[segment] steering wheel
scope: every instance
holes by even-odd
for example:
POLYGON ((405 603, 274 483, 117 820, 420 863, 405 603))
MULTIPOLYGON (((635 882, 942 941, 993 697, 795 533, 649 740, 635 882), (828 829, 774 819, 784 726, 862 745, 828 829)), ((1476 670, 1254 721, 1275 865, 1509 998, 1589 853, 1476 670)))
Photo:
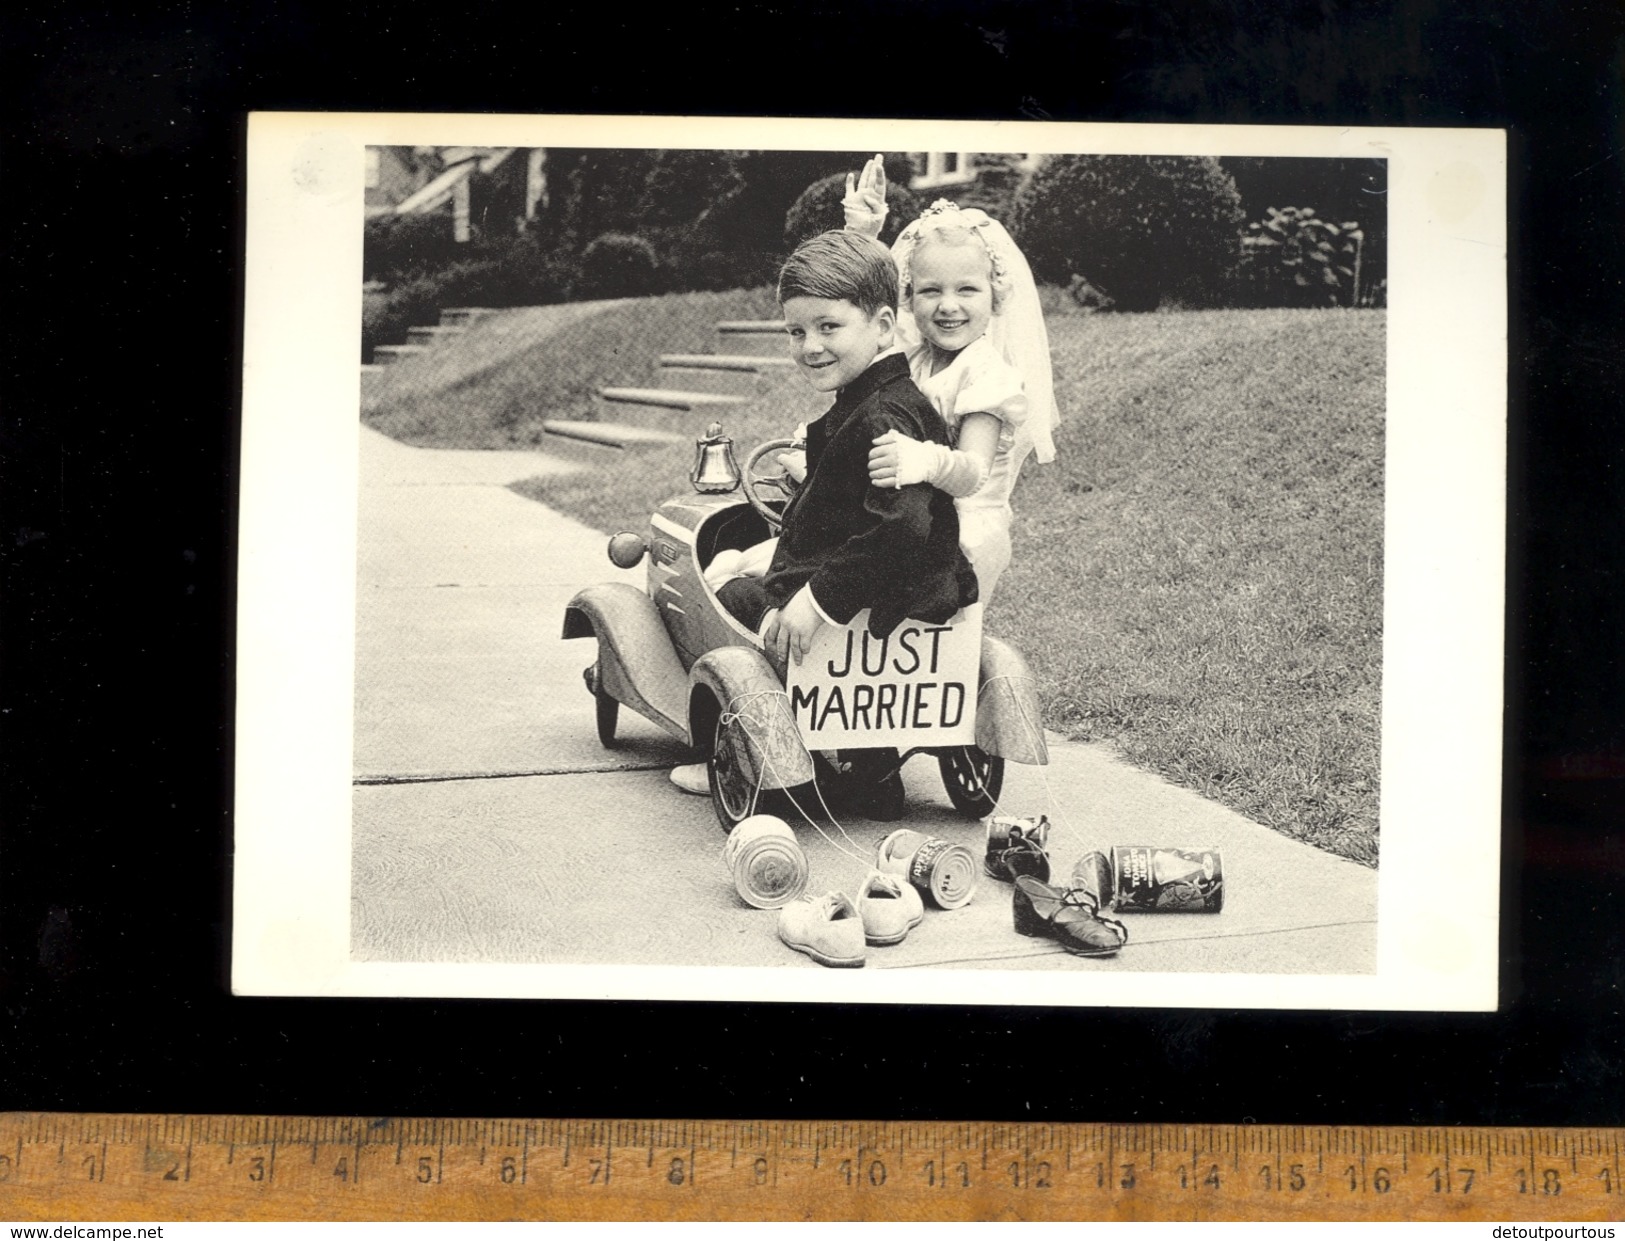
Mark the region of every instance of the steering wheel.
POLYGON ((778 512, 771 508, 758 494, 757 488, 773 488, 787 500, 793 497, 800 484, 781 466, 778 472, 758 474, 757 469, 759 463, 770 454, 792 448, 803 447, 802 442, 790 439, 773 439, 760 444, 749 453, 741 468, 741 488, 745 497, 776 534, 782 527, 782 521, 778 512))

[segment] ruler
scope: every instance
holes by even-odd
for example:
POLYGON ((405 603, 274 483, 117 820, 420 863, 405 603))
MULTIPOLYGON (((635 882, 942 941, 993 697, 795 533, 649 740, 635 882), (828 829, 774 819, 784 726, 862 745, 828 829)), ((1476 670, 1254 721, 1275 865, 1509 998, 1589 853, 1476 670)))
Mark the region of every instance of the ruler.
POLYGON ((1610 1221, 1625 1217, 1621 1156, 1625 1129, 1407 1128, 1278 1126, 344 1118, 4 1113, 0 1115, 0 1221, 632 1219, 769 1220, 1445 1220, 1610 1221))

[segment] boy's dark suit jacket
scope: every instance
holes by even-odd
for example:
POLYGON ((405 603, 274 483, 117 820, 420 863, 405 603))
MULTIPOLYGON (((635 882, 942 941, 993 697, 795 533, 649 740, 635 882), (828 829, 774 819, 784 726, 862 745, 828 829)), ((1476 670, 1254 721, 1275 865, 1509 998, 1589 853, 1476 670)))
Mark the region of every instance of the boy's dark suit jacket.
POLYGON ((777 554, 761 585, 772 606, 782 607, 809 579, 816 602, 829 618, 844 624, 865 607, 872 608, 868 628, 875 636, 887 635, 906 617, 940 623, 977 598, 977 580, 960 548, 957 513, 951 497, 924 483, 896 489, 870 485, 867 461, 874 438, 893 428, 921 442, 949 443, 944 420, 913 383, 905 357, 895 354, 877 361, 840 393, 831 409, 808 427, 806 480, 787 508, 777 554))

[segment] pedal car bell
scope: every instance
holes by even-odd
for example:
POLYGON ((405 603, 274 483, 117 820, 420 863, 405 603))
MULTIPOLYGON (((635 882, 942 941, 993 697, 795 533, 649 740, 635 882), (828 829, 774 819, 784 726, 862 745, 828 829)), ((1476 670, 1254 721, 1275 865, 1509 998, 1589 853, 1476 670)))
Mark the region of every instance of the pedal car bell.
POLYGON ((734 491, 740 486, 741 472, 733 452, 731 438, 724 435, 719 422, 711 422, 704 435, 696 440, 695 464, 689 476, 696 492, 703 494, 720 494, 734 491))

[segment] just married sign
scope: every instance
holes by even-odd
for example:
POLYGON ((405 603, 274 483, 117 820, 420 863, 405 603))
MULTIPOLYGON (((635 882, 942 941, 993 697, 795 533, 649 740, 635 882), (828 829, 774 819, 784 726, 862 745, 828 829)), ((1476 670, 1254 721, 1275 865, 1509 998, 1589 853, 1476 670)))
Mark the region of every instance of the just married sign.
POLYGON ((887 637, 875 638, 867 632, 868 610, 859 613, 847 626, 821 626, 803 662, 789 665, 786 688, 803 741, 811 748, 829 749, 889 746, 900 747, 974 744, 983 605, 977 602, 940 625, 906 619, 887 637))

